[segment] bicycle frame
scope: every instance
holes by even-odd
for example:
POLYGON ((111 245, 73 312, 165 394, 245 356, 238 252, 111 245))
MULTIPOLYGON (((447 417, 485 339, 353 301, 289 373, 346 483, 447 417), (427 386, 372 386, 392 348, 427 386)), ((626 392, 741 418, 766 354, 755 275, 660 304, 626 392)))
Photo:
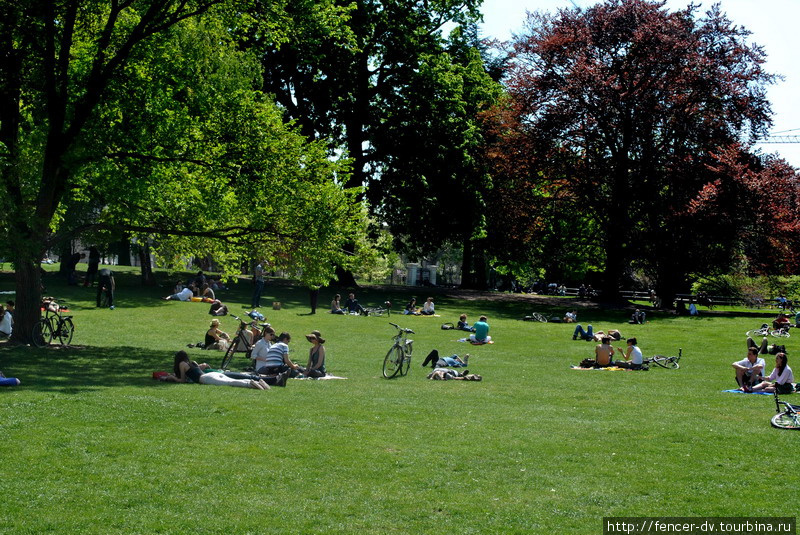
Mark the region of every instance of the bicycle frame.
POLYGON ((407 338, 407 334, 414 334, 413 330, 399 327, 398 325, 390 322, 398 331, 393 338, 393 343, 389 351, 384 359, 383 368, 383 374, 385 378, 392 378, 399 374, 406 375, 410 366, 411 355, 413 351, 413 340, 407 338))

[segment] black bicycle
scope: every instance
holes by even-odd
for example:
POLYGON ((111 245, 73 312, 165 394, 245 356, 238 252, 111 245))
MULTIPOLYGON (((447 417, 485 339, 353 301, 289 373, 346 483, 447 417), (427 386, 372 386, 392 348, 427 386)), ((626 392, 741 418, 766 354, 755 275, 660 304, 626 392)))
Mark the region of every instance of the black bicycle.
POLYGON ((648 365, 653 364, 657 365, 664 368, 671 369, 678 369, 680 366, 679 362, 681 358, 682 354, 682 348, 679 348, 678 355, 674 356, 654 355, 653 357, 643 360, 643 363, 648 365))
MULTIPOLYGON (((233 358, 236 352, 244 352, 249 360, 253 346, 257 340, 253 340, 251 334, 247 329, 249 323, 234 315, 230 316, 239 321, 239 325, 236 333, 229 345, 223 357, 221 365, 221 370, 226 370, 233 358), (242 350, 239 348, 247 348, 242 350)), ((263 324, 268 326, 270 324, 263 324)))
POLYGON ((41 348, 50 345, 56 338, 62 346, 66 346, 70 344, 72 340, 75 328, 72 320, 72 316, 63 315, 63 313, 69 310, 68 305, 60 305, 54 301, 45 301, 44 306, 45 316, 38 321, 34 326, 32 332, 32 340, 35 346, 41 348))
POLYGON ((776 390, 774 393, 774 398, 776 405, 776 413, 771 419, 771 425, 775 428, 796 430, 800 429, 800 406, 791 404, 780 400, 776 390), (783 406, 783 410, 781 410, 781 406, 783 406))

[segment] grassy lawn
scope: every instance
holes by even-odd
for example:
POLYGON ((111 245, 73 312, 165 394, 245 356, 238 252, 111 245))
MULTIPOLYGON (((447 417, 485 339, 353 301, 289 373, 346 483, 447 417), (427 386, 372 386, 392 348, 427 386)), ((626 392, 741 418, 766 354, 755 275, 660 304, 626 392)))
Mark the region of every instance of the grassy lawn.
MULTIPOLYGON (((522 322, 518 319, 534 310, 561 315, 573 302, 554 309, 521 302, 435 297, 440 318, 394 316, 387 318, 333 316, 325 312, 335 289, 321 291, 319 313, 309 316, 307 291, 274 281, 266 283, 264 302, 282 301, 282 310, 262 309, 275 328, 291 332, 293 357, 304 364, 309 345, 302 335, 318 328, 327 340, 328 370, 348 380, 296 381, 270 391, 153 382, 151 372, 170 369, 173 352, 201 339, 210 319, 207 304, 159 301, 170 292, 172 275, 161 274, 165 288, 141 289, 134 271, 118 275, 117 310, 95 309, 92 290, 62 285, 55 274, 47 275, 48 292, 71 303, 76 329, 72 349, 0 348, 0 370, 23 381, 22 387, 0 389, 0 454, 4 475, 0 482, 0 532, 12 534, 247 533, 601 533, 603 516, 787 516, 785 497, 795 496, 800 477, 793 461, 799 434, 771 429, 772 397, 721 393, 734 384, 731 362, 745 357, 744 333, 772 315, 677 318, 651 313, 648 325, 626 325, 628 311, 579 308, 579 322, 637 337, 646 356, 684 351, 680 370, 653 369, 647 372, 573 371, 569 366, 592 354, 593 344, 571 340, 571 325, 522 322), (443 355, 471 353, 470 370, 485 376, 483 383, 426 381, 420 362, 434 347, 443 355), (389 381, 381 378, 381 363, 395 333, 388 320, 416 330, 411 375, 389 381), (456 322, 461 311, 472 321, 487 313, 496 344, 476 347, 454 341, 459 335, 439 329, 444 321, 456 322)), ((403 289, 364 288, 356 293, 363 305, 376 305, 390 298, 398 309, 411 294, 403 289)), ((219 295, 237 315, 249 301, 250 285, 246 280, 219 295)), ((218 365, 222 353, 188 349, 193 358, 218 365)), ((791 365, 799 369, 795 337, 786 341, 791 365)), ((0 274, 0 290, 13 290, 12 275, 0 274)), ((226 316, 221 323, 232 335, 237 322, 226 316)), ((429 290, 416 291, 421 303, 429 290)))

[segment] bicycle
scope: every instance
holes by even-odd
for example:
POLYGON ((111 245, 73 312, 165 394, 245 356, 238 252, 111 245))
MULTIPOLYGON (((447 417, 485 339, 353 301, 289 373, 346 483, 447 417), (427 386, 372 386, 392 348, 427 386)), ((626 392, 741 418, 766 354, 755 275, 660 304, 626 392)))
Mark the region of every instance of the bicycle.
POLYGON ((395 377, 398 373, 402 376, 407 374, 410 366, 411 356, 413 349, 413 341, 407 338, 407 334, 414 334, 413 330, 399 327, 397 324, 389 323, 398 330, 397 334, 393 337, 393 344, 384 359, 383 366, 383 376, 388 379, 395 377))
POLYGON ((784 401, 780 401, 777 390, 774 393, 774 398, 776 405, 776 413, 771 419, 771 426, 782 429, 791 429, 796 430, 800 429, 800 406, 791 404, 784 401), (784 405, 784 410, 781 410, 781 405, 784 405))
POLYGON ((35 346, 40 348, 45 347, 51 344, 53 340, 57 338, 61 346, 67 346, 71 343, 74 332, 74 324, 72 321, 72 316, 64 316, 62 312, 70 310, 67 305, 59 305, 54 301, 47 301, 44 306, 45 312, 45 316, 38 321, 34 326, 32 332, 32 340, 35 346))
POLYGON ((363 309, 363 314, 366 316, 374 316, 379 317, 385 315, 390 316, 390 312, 391 304, 388 300, 382 306, 374 307, 367 307, 363 309))
POLYGON ((764 323, 760 328, 750 330, 745 333, 747 337, 754 338, 767 336, 771 332, 768 324, 764 323))
POLYGON ((771 329, 769 334, 774 337, 784 338, 788 338, 790 337, 790 333, 789 328, 788 326, 784 327, 780 327, 779 329, 772 330, 771 329))
MULTIPOLYGON (((221 365, 221 370, 226 370, 233 358, 236 352, 240 352, 239 347, 247 348, 243 351, 249 360, 253 346, 257 340, 252 340, 248 334, 247 327, 249 323, 236 316, 231 314, 232 317, 240 322, 236 333, 229 345, 223 357, 221 365)), ((264 326, 268 326, 269 324, 262 324, 262 331, 264 326)))
POLYGON ((678 355, 676 356, 672 356, 654 355, 653 357, 643 360, 643 363, 649 365, 654 364, 667 369, 679 369, 680 365, 679 362, 681 358, 682 354, 682 348, 679 348, 678 355))
POLYGON ((523 317, 523 321, 535 321, 545 323, 548 321, 546 317, 540 313, 534 311, 531 315, 523 317))

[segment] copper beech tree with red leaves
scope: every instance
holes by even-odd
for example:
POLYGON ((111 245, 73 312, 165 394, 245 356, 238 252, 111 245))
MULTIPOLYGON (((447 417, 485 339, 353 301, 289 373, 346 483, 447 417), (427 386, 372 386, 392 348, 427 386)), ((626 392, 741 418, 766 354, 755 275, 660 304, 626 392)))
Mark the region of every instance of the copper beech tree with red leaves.
POLYGON ((716 177, 703 186, 696 197, 689 204, 688 213, 707 237, 717 236, 709 241, 709 249, 721 252, 728 258, 740 259, 750 274, 793 274, 800 268, 800 173, 785 161, 776 157, 757 158, 738 145, 732 145, 714 154, 715 162, 709 165, 709 169, 716 177))
MULTIPOLYGON (((604 272, 604 295, 613 300, 634 269, 648 274, 656 282, 656 290, 666 299, 685 284, 687 274, 720 266, 721 257, 705 240, 719 238, 718 232, 709 234, 697 225, 700 213, 690 210, 702 189, 726 170, 737 173, 739 169, 721 166, 714 155, 734 143, 756 139, 770 127, 770 106, 764 90, 776 77, 762 69, 765 58, 762 48, 747 43, 749 32, 731 23, 716 5, 701 16, 694 5, 673 13, 666 9, 663 1, 609 0, 588 9, 563 9, 554 14, 530 13, 524 32, 507 45, 509 61, 505 80, 510 97, 509 108, 492 116, 495 143, 488 150, 489 159, 502 163, 495 168, 495 195, 505 203, 504 214, 524 214, 535 227, 554 229, 572 220, 571 233, 584 229, 582 237, 560 237, 562 248, 583 248, 597 258, 604 272)), ((510 251, 509 234, 499 226, 494 231, 503 235, 503 248, 510 251)), ((727 241, 722 249, 729 253, 735 246, 727 241)), ((512 216, 504 216, 506 221, 520 222, 512 216)))

